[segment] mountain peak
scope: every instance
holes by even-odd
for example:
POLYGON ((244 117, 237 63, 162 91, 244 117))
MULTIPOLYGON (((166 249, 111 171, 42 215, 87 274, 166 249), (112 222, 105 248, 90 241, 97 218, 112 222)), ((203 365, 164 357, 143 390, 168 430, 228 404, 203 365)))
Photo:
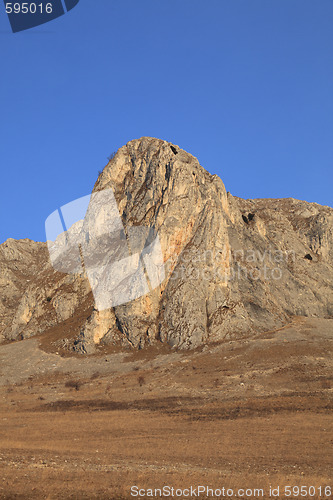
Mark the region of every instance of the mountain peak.
MULTIPOLYGON (((130 250, 127 260, 116 260, 111 266, 106 244, 97 251, 97 240, 94 247, 100 259, 100 274, 106 273, 105 285, 109 294, 119 293, 126 280, 132 299, 102 310, 94 305, 88 271, 74 275, 57 272, 51 266, 45 245, 37 251, 34 243, 25 243, 32 250, 23 254, 19 275, 7 253, 0 255, 3 272, 2 284, 5 301, 1 306, 4 319, 0 331, 0 338, 19 339, 52 329, 61 332, 69 320, 71 327, 66 330, 67 345, 83 352, 91 352, 99 342, 132 346, 138 348, 157 343, 166 343, 174 347, 186 349, 225 339, 237 339, 284 325, 292 315, 333 317, 333 209, 292 199, 280 200, 243 200, 226 193, 223 182, 218 176, 209 174, 193 156, 172 143, 151 137, 144 137, 129 142, 118 150, 98 178, 93 191, 96 195, 107 190, 113 195, 103 198, 114 204, 124 239, 117 244, 123 255, 130 250), (159 255, 162 280, 154 284, 152 269, 157 266, 152 241, 160 251, 159 255), (137 257, 141 275, 130 272, 123 262, 134 262, 137 257), (114 288, 109 290, 111 275, 120 276, 114 288), (140 244, 133 246, 133 235, 140 236, 140 244), (37 262, 39 273, 34 271, 37 262), (6 288, 6 282, 13 284, 6 288)), ((110 207, 101 207, 106 213, 110 207)))

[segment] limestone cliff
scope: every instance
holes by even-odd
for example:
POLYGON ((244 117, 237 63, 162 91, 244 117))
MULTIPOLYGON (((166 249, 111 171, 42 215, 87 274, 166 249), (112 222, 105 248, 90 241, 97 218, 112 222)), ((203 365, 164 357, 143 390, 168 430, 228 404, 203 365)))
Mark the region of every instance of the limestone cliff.
POLYGON ((165 278, 157 288, 130 302, 102 311, 94 309, 88 281, 84 273, 68 275, 54 270, 49 261, 46 244, 9 240, 0 246, 1 294, 0 339, 18 339, 47 331, 57 325, 63 338, 71 338, 69 345, 84 352, 91 352, 97 342, 118 343, 138 348, 161 342, 180 348, 192 348, 201 344, 250 335, 279 326, 294 315, 333 317, 333 209, 292 199, 270 200, 242 200, 227 193, 221 179, 208 173, 194 157, 174 145, 158 139, 143 138, 130 142, 119 150, 100 175, 94 187, 94 194, 112 187, 124 227, 129 231, 138 226, 152 227, 160 240, 165 266, 165 278), (77 330, 67 331, 67 321, 74 318, 77 330))

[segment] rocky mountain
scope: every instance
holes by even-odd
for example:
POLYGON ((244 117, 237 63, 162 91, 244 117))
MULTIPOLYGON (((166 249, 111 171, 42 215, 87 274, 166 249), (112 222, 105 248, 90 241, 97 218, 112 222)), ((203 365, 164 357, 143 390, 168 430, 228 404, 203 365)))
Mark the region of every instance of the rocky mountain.
MULTIPOLYGON (((99 175, 92 195, 112 189, 128 243, 138 227, 150 228, 158 236, 164 263, 164 274, 162 283, 131 301, 103 309, 97 308, 85 267, 68 274, 51 266, 47 243, 8 240, 0 246, 0 342, 23 339, 34 335, 49 336, 56 348, 73 349, 90 353, 99 343, 124 345, 140 348, 153 344, 166 343, 173 347, 188 349, 229 338, 236 339, 279 327, 295 316, 333 317, 333 208, 291 199, 243 200, 228 194, 220 177, 208 173, 193 156, 168 142, 152 138, 142 138, 130 142, 119 150, 99 175)), ((107 252, 108 245, 104 245, 102 254, 107 252)))

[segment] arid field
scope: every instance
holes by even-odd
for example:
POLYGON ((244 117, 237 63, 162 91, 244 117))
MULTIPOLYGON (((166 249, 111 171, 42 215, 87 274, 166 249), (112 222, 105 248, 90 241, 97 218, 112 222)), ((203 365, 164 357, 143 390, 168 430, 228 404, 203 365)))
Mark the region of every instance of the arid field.
POLYGON ((184 489, 204 485, 214 489, 229 490, 229 498, 271 498, 269 488, 280 486, 280 494, 273 498, 286 498, 283 488, 287 486, 306 486, 305 494, 290 498, 330 498, 327 486, 332 485, 333 442, 332 395, 332 342, 333 320, 295 318, 290 325, 250 340, 230 341, 199 349, 191 353, 153 348, 137 352, 112 352, 112 347, 102 348, 97 356, 72 356, 66 351, 55 351, 56 339, 46 336, 0 346, 0 499, 112 499, 131 498, 131 486, 137 486, 147 491, 165 486, 184 489), (248 488, 247 496, 237 493, 248 488))

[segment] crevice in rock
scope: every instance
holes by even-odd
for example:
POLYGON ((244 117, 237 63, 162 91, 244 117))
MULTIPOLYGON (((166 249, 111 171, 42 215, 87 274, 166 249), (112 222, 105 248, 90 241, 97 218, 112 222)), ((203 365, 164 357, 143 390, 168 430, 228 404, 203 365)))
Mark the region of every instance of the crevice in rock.
POLYGON ((122 326, 117 316, 116 317, 116 326, 120 332, 121 333, 124 335, 123 327, 122 326))
POLYGON ((169 181, 171 173, 171 168, 170 163, 167 163, 166 165, 165 180, 169 181))
POLYGON ((132 347, 136 347, 135 346, 131 340, 129 338, 128 332, 125 330, 124 329, 120 322, 118 317, 117 316, 115 312, 116 322, 116 326, 120 332, 125 338, 132 347))

